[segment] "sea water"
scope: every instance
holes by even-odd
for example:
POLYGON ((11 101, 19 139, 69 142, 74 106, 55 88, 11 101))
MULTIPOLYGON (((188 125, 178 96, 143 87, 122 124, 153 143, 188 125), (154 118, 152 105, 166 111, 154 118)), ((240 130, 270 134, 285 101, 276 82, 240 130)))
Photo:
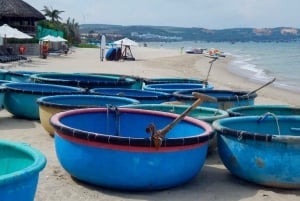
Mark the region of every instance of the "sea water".
POLYGON ((225 52, 226 55, 230 55, 233 58, 229 66, 229 70, 241 76, 243 76, 253 81, 262 82, 267 82, 275 77, 277 79, 273 84, 274 86, 291 90, 297 93, 300 93, 300 41, 290 42, 238 42, 234 43, 224 42, 197 42, 185 41, 187 42, 149 43, 148 47, 176 48, 180 51, 183 49, 183 51, 190 48, 205 48, 208 50, 212 48, 225 52))

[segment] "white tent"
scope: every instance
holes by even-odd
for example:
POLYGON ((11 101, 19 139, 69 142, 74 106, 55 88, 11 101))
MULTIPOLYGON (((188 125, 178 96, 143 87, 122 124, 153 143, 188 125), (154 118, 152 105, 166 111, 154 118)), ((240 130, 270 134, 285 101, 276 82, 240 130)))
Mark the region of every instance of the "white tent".
POLYGON ((135 60, 135 59, 132 54, 130 47, 133 46, 138 46, 138 43, 132 40, 127 38, 124 38, 120 40, 114 42, 115 45, 121 45, 121 50, 124 45, 124 50, 122 52, 122 59, 127 60, 135 60))
POLYGON ((0 27, 0 37, 5 38, 10 38, 25 39, 29 39, 33 38, 31 36, 27 34, 22 32, 15 28, 13 28, 6 24, 5 24, 1 26, 0 27))
POLYGON ((114 44, 118 45, 131 46, 138 46, 138 43, 132 40, 127 38, 124 38, 120 40, 114 42, 114 44))
POLYGON ((67 42, 67 40, 59 36, 56 37, 59 42, 67 42))
POLYGON ((57 37, 50 35, 48 35, 40 39, 42 41, 57 42, 61 42, 57 37))

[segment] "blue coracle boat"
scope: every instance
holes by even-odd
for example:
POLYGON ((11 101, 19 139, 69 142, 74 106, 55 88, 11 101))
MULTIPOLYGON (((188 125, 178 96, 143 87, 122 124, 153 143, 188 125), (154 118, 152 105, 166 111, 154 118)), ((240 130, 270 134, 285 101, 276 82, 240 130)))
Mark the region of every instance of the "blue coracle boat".
POLYGON ((39 172, 43 170, 46 164, 46 159, 44 155, 39 151, 27 144, 23 143, 8 141, 1 140, 0 143, 0 193, 0 201, 33 201, 35 196, 36 191, 38 184, 39 176, 39 172))
POLYGON ((159 91, 167 93, 171 93, 171 94, 177 91, 186 90, 191 90, 195 91, 204 90, 210 90, 214 88, 213 86, 209 84, 199 83, 166 83, 162 84, 149 84, 144 86, 143 88, 144 90, 153 91, 159 91))
POLYGON ((159 147, 154 146, 154 141, 146 131, 164 127, 180 115, 162 112, 127 108, 86 108, 84 109, 77 109, 55 114, 50 121, 55 130, 55 145, 57 156, 63 168, 73 176, 78 179, 92 184, 115 189, 135 191, 145 191, 169 188, 185 183, 189 181, 196 176, 204 164, 208 147, 208 142, 213 134, 212 128, 205 122, 193 118, 187 117, 181 121, 163 138, 159 147))
POLYGON ((43 72, 31 71, 25 71, 19 70, 17 71, 8 71, 5 75, 5 80, 11 81, 14 82, 31 82, 30 76, 34 74, 39 74, 37 73, 41 74, 43 72))
POLYGON ((82 108, 93 107, 100 107, 119 106, 131 104, 135 105, 136 104, 140 104, 138 100, 123 97, 109 96, 103 96, 83 94, 70 94, 68 95, 63 95, 45 96, 38 98, 36 102, 39 106, 39 113, 40 121, 43 127, 47 130, 50 135, 54 135, 54 130, 49 121, 51 116, 56 113, 61 112, 66 110, 82 108))
POLYGON ((144 78, 144 82, 146 85, 153 84, 158 84, 175 83, 204 83, 204 81, 199 79, 186 78, 178 77, 162 77, 158 78, 144 78))
POLYGON ((276 115, 300 115, 300 107, 293 106, 287 105, 254 105, 250 106, 246 106, 234 107, 227 110, 230 116, 259 116, 264 114, 268 112, 272 113, 276 115))
POLYGON ((37 99, 43 96, 57 95, 68 94, 78 94, 85 93, 85 90, 77 87, 63 86, 51 84, 27 83, 7 83, 2 85, 6 88, 4 99, 4 106, 7 111, 14 115, 18 117, 30 119, 39 119, 39 107, 37 103, 37 99))
POLYGON ((300 173, 299 169, 300 161, 300 116, 278 116, 271 113, 266 113, 265 115, 259 116, 254 116, 234 117, 217 120, 213 122, 213 126, 217 132, 218 142, 218 151, 221 159, 228 170, 234 175, 245 180, 255 183, 271 187, 298 189, 300 188, 300 173))
POLYGON ((256 93, 252 93, 245 91, 220 90, 184 90, 180 91, 177 91, 173 93, 173 95, 176 100, 189 105, 193 103, 196 99, 191 93, 196 92, 201 93, 215 98, 218 100, 215 102, 210 102, 204 101, 200 106, 213 108, 217 108, 221 109, 226 110, 233 107, 243 106, 254 105, 256 96, 258 95, 256 93))
POLYGON ((106 87, 127 88, 131 88, 136 82, 136 80, 128 77, 122 78, 114 76, 107 76, 98 74, 90 74, 70 73, 44 73, 40 74, 35 74, 30 77, 31 81, 35 83, 53 84, 69 86, 79 87, 88 89, 100 87, 106 87))
POLYGON ((94 88, 89 90, 89 93, 99 95, 112 96, 125 97, 134 99, 138 100, 141 104, 154 103, 158 103, 167 102, 171 100, 173 96, 172 95, 172 94, 156 91, 150 91, 138 89, 134 89, 116 88, 94 88))

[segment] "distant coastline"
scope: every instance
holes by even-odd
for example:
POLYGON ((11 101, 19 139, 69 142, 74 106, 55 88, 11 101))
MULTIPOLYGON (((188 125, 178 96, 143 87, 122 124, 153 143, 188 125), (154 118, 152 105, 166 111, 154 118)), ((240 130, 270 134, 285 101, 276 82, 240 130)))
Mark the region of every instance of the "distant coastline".
POLYGON ((193 41, 216 42, 227 42, 231 43, 242 42, 285 42, 300 41, 300 29, 291 27, 263 28, 242 28, 220 29, 209 29, 193 27, 192 28, 188 28, 165 26, 141 26, 143 25, 135 26, 109 25, 104 24, 80 24, 80 34, 88 40, 100 41, 101 35, 105 34, 108 41, 113 41, 122 38, 127 37, 140 42, 156 42, 193 41))

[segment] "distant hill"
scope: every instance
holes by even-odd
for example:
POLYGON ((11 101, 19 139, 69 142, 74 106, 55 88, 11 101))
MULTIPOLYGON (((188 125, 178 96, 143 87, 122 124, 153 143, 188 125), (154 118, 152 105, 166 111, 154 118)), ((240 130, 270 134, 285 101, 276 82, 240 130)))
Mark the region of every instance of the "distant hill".
POLYGON ((80 27, 80 33, 95 33, 100 35, 105 34, 108 38, 108 40, 113 40, 118 39, 124 37, 128 37, 135 40, 140 41, 197 41, 220 42, 246 42, 250 41, 261 42, 269 42, 273 41, 282 42, 286 42, 300 40, 300 29, 287 27, 269 28, 243 28, 221 29, 215 30, 217 29, 193 28, 188 28, 165 26, 144 26, 140 25, 136 26, 108 25, 102 24, 81 24, 80 27))

